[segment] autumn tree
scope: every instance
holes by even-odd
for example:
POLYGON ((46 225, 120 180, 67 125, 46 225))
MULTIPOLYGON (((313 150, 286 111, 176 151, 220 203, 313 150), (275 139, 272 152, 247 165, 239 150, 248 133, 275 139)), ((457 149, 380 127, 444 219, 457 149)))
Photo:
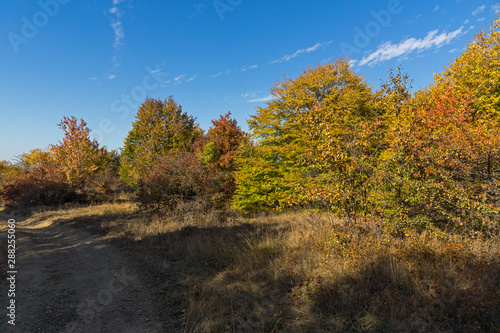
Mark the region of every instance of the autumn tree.
POLYGON ((500 119, 500 16, 494 22, 488 34, 483 31, 475 35, 474 40, 468 44, 465 51, 458 57, 441 73, 435 75, 435 85, 440 89, 450 87, 455 93, 464 94, 471 94, 473 101, 470 107, 474 110, 474 118, 493 119, 492 126, 498 126, 500 119))
POLYGON ((435 82, 428 87, 418 91, 411 97, 405 75, 391 75, 389 81, 383 87, 386 115, 388 147, 381 156, 379 167, 380 182, 384 189, 377 204, 389 220, 402 222, 421 227, 436 225, 457 228, 467 226, 477 228, 491 225, 493 221, 498 220, 499 206, 498 154, 500 147, 499 134, 500 86, 500 19, 496 19, 489 34, 480 31, 462 54, 440 73, 435 75, 435 82))
POLYGON ((109 163, 109 155, 106 149, 99 147, 98 141, 90 139, 90 130, 87 126, 87 123, 81 118, 79 122, 75 117, 64 117, 58 125, 64 132, 64 136, 63 141, 56 145, 51 145, 51 150, 55 164, 64 175, 66 180, 69 184, 78 188, 82 186, 84 182, 90 180, 105 169, 109 163))
POLYGON ((18 156, 18 165, 27 171, 38 167, 42 165, 54 164, 54 157, 50 149, 45 150, 39 149, 41 148, 37 148, 29 151, 28 153, 24 153, 18 156))
POLYGON ((5 205, 9 207, 16 206, 20 206, 29 207, 43 205, 57 205, 72 201, 80 200, 80 197, 68 183, 66 179, 63 171, 55 162, 53 154, 50 150, 34 149, 27 153, 23 154, 18 157, 17 167, 19 171, 4 187, 2 193, 5 205))
POLYGON ((333 213, 353 218, 358 215, 368 213, 371 209, 369 197, 369 184, 376 162, 378 140, 383 133, 380 130, 380 112, 375 108, 374 97, 368 84, 350 68, 348 59, 339 59, 334 62, 308 71, 294 82, 289 91, 289 96, 295 100, 297 117, 301 125, 301 129, 307 136, 311 164, 307 179, 308 186, 308 199, 325 203, 333 213))
POLYGON ((82 198, 81 193, 77 193, 74 188, 65 181, 64 175, 51 165, 44 163, 19 174, 15 176, 13 180, 5 185, 2 194, 5 206, 19 206, 30 207, 42 205, 50 206, 63 204, 69 202, 81 201, 82 198))
POLYGON ((348 213, 354 205, 355 193, 365 180, 361 174, 366 173, 365 166, 353 161, 365 153, 358 149, 362 145, 356 143, 358 148, 353 150, 352 144, 359 135, 370 136, 365 132, 371 130, 366 121, 377 118, 370 105, 373 98, 370 87, 350 69, 347 59, 340 59, 335 62, 307 69, 297 78, 287 78, 270 89, 275 99, 267 104, 267 108, 259 108, 256 115, 249 120, 249 125, 255 145, 243 152, 239 160, 240 168, 236 175, 237 189, 234 203, 237 208, 250 209, 283 207, 313 203, 325 205, 330 209, 339 209, 338 213, 348 213))
POLYGON ((233 196, 232 204, 234 208, 249 211, 256 211, 280 209, 297 205, 303 195, 300 190, 303 185, 300 175, 302 170, 305 170, 304 153, 303 146, 289 144, 285 153, 277 146, 270 146, 255 144, 251 144, 241 150, 236 160, 238 166, 235 176, 236 190, 233 196))
POLYGON ((57 205, 69 202, 91 202, 108 200, 112 199, 112 195, 123 188, 118 176, 117 169, 119 162, 117 152, 110 152, 104 147, 99 147, 98 141, 90 139, 90 130, 83 118, 79 121, 74 117, 64 117, 58 125, 64 132, 63 140, 56 145, 50 145, 48 150, 34 149, 18 157, 18 167, 22 170, 3 191, 5 203, 11 206, 18 205, 28 206, 45 205, 57 205))
POLYGON ((412 172, 410 176, 412 192, 405 198, 410 216, 433 224, 457 227, 465 226, 477 228, 490 227, 493 222, 497 222, 500 215, 500 129, 492 128, 486 121, 476 119, 476 109, 471 94, 465 95, 455 92, 450 88, 434 92, 425 105, 414 108, 405 145, 412 172))
POLYGON ((171 211, 182 205, 184 211, 191 201, 195 201, 198 208, 222 210, 226 208, 227 202, 234 190, 234 159, 236 152, 246 141, 246 135, 237 124, 236 120, 230 118, 230 112, 212 121, 212 125, 205 136, 201 136, 189 147, 167 150, 164 155, 158 154, 154 157, 154 162, 150 164, 147 174, 140 177, 137 182, 137 196, 142 208, 147 209, 171 211))
MULTIPOLYGON (((400 66, 396 71, 389 70, 388 79, 381 84, 381 90, 376 102, 378 108, 381 112, 381 130, 383 134, 378 143, 380 150, 377 166, 374 175, 374 180, 378 185, 373 193, 374 214, 382 215, 385 219, 398 225, 406 223, 408 214, 407 199, 411 194, 409 177, 412 168, 406 145, 410 143, 409 137, 412 130, 411 123, 414 114, 413 110, 417 103, 411 92, 412 82, 408 74, 403 72, 400 66)), ((424 100, 426 95, 422 93, 420 100, 424 100)))
POLYGON ((293 80, 289 79, 271 88, 271 92, 275 99, 267 104, 266 108, 259 107, 256 115, 251 116, 248 125, 251 132, 250 138, 253 142, 240 152, 236 160, 238 167, 235 175, 236 191, 233 197, 233 207, 249 211, 267 210, 294 205, 292 201, 297 202, 300 195, 299 186, 301 172, 305 170, 305 158, 307 150, 296 117, 294 105, 288 106, 287 86, 293 80))
POLYGON ((122 163, 120 173, 123 179, 129 183, 136 185, 140 177, 147 173, 148 169, 153 165, 158 157, 165 156, 179 152, 193 151, 193 143, 201 137, 202 131, 196 123, 193 117, 182 111, 182 107, 175 102, 172 96, 167 99, 163 100, 148 98, 145 101, 139 108, 132 130, 128 133, 122 153, 122 163))
POLYGON ((211 182, 216 187, 208 190, 212 191, 211 200, 215 206, 222 208, 234 193, 235 187, 234 175, 235 167, 235 158, 238 151, 247 145, 247 135, 237 123, 236 119, 230 119, 231 114, 229 111, 226 115, 221 115, 219 119, 212 120, 212 124, 207 133, 197 145, 198 157, 204 167, 211 182))
POLYGON ((200 153, 198 155, 204 164, 214 164, 219 168, 225 170, 234 170, 234 160, 237 150, 247 139, 247 135, 237 124, 236 119, 230 119, 231 113, 229 111, 226 115, 221 115, 219 119, 212 120, 212 125, 203 139, 203 146, 200 153))
POLYGON ((16 176, 22 173, 22 168, 17 165, 5 160, 1 160, 3 161, 0 161, 0 196, 2 196, 2 194, 7 184, 12 183, 16 176))
POLYGON ((492 126, 492 117, 478 117, 478 105, 472 91, 466 94, 458 92, 450 81, 447 85, 442 82, 411 94, 409 77, 399 71, 389 75, 389 80, 382 84, 382 95, 379 101, 380 108, 384 110, 383 115, 384 128, 386 133, 381 146, 383 150, 380 155, 375 177, 380 185, 374 196, 375 209, 373 213, 381 213, 393 228, 410 227, 426 228, 430 226, 451 227, 468 227, 481 228, 492 225, 493 221, 498 220, 499 208, 499 166, 500 134, 498 127, 492 126))

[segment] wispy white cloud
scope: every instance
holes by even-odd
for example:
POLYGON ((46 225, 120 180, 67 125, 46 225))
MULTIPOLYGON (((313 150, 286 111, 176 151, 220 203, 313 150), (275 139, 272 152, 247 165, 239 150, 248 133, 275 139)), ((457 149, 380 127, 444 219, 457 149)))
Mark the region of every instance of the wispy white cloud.
POLYGON ((186 74, 181 74, 174 78, 175 83, 179 83, 177 84, 181 83, 186 76, 186 74))
POLYGON ((274 96, 270 94, 270 95, 264 97, 256 98, 251 99, 246 102, 252 103, 256 103, 267 102, 271 101, 276 98, 274 96))
POLYGON ((490 7, 490 11, 493 13, 498 14, 496 13, 500 12, 500 3, 497 3, 495 4, 490 7))
POLYGON ((114 74, 108 74, 107 78, 110 80, 114 79, 115 77, 116 79, 116 75, 114 74))
POLYGON ((190 82, 194 80, 198 77, 198 76, 197 72, 196 74, 187 79, 186 82, 190 82))
POLYGON ((183 83, 184 82, 191 82, 195 80, 198 76, 198 73, 195 74, 189 77, 187 74, 182 74, 178 75, 173 79, 174 83, 179 84, 183 83))
POLYGON ((108 11, 108 13, 116 15, 117 18, 121 18, 119 17, 123 16, 124 12, 120 10, 117 6, 115 6, 111 7, 108 11))
POLYGON ((246 65, 241 68, 241 72, 242 72, 246 71, 250 69, 254 69, 258 68, 258 65, 257 64, 255 65, 250 66, 246 65))
POLYGON ((474 16, 479 14, 483 12, 485 10, 486 6, 487 5, 482 5, 472 12, 472 16, 473 14, 474 16))
POLYGON ((256 97, 256 93, 254 92, 245 92, 247 93, 242 93, 240 96, 245 99, 251 98, 255 98, 256 97))
POLYGON ((95 77, 90 77, 89 80, 92 81, 96 81, 99 86, 101 84, 101 80, 99 78, 95 77))
POLYGON ((257 97, 257 93, 253 91, 249 91, 251 92, 242 93, 240 96, 248 103, 257 103, 268 102, 274 99, 276 98, 271 94, 268 95, 263 97, 257 97))
MULTIPOLYGON (((125 38, 125 33, 122 20, 121 19, 124 13, 118 6, 118 5, 126 0, 113 0, 112 3, 114 4, 109 8, 105 14, 109 14, 112 16, 110 24, 114 34, 114 39, 112 45, 114 50, 114 54, 111 60, 112 60, 113 67, 111 70, 117 69, 121 65, 118 58, 118 52, 125 38)), ((113 75, 112 73, 107 75, 113 75)))
POLYGON ((382 43, 378 48, 358 61, 353 61, 353 64, 357 64, 361 66, 366 65, 372 66, 378 63, 402 56, 406 56, 415 51, 420 52, 433 48, 439 48, 449 43, 464 33, 464 28, 463 26, 456 30, 448 33, 446 31, 441 33, 437 30, 430 31, 425 37, 420 39, 412 38, 404 40, 397 44, 393 44, 389 42, 382 43))
POLYGON ((125 37, 123 26, 121 21, 117 20, 113 20, 111 24, 111 26, 113 29, 115 36, 113 46, 116 50, 118 48, 122 41, 125 37))
POLYGON ((299 56, 305 53, 308 53, 313 52, 323 47, 332 43, 334 41, 328 41, 330 42, 322 43, 316 43, 315 45, 308 48, 300 49, 298 50, 292 54, 283 56, 282 58, 272 61, 271 64, 276 63, 286 62, 299 56))
POLYGON ((440 6, 438 5, 436 5, 433 10, 433 12, 435 12, 439 10, 440 8, 440 6))
POLYGON ((348 63, 350 67, 354 67, 359 61, 358 60, 350 59, 348 63))
POLYGON ((246 71, 259 68, 259 65, 257 64, 253 64, 255 65, 245 65, 243 66, 239 69, 232 70, 228 69, 224 71, 218 72, 209 76, 212 78, 215 78, 224 75, 228 75, 232 73, 246 72, 246 71))

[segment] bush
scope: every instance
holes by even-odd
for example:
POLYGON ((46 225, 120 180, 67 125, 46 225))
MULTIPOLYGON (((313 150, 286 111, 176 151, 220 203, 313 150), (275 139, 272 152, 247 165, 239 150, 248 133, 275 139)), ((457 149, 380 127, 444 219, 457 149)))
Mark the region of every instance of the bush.
POLYGON ((141 209, 152 210, 164 210, 171 211, 175 209, 181 204, 186 209, 186 203, 197 201, 196 207, 202 206, 206 209, 224 209, 231 195, 234 185, 231 178, 227 174, 209 166, 203 166, 195 154, 189 153, 179 153, 177 154, 158 158, 150 173, 139 180, 137 195, 141 209))
POLYGON ((19 166, 11 164, 10 162, 6 161, 0 161, 0 199, 5 189, 5 186, 13 181, 16 176, 22 172, 21 168, 19 166))
POLYGON ((4 205, 8 207, 21 206, 29 207, 30 206, 38 206, 42 205, 49 206, 53 206, 63 204, 69 202, 81 201, 81 196, 73 189, 61 179, 56 179, 48 177, 37 170, 33 170, 28 173, 17 176, 12 183, 6 185, 3 192, 3 197, 4 205))
POLYGON ((116 170, 108 169, 79 184, 71 184, 65 179, 63 174, 57 171, 55 167, 51 166, 43 165, 21 174, 15 177, 1 189, 0 195, 3 199, 4 205, 11 208, 15 206, 31 207, 36 206, 55 206, 71 202, 84 203, 98 203, 114 201, 120 193, 127 191, 128 187, 121 179, 116 170))
POLYGON ((114 201, 120 193, 126 192, 129 188, 120 177, 117 171, 110 168, 108 168, 91 179, 85 182, 81 191, 86 201, 95 203, 110 202, 114 201))
POLYGON ((165 157, 160 157, 152 168, 149 174, 142 177, 139 181, 137 194, 141 209, 165 210, 171 210, 175 208, 179 202, 193 200, 195 197, 203 192, 203 186, 205 175, 204 171, 195 155, 186 153, 181 153, 165 157))

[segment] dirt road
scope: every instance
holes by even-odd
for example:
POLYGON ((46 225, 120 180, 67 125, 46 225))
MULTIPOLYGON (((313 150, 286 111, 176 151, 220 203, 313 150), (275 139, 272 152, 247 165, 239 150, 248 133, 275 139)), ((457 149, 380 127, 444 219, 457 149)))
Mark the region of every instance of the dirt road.
MULTIPOLYGON (((11 298, 7 296, 11 285, 6 276, 0 283, 0 314, 0 332, 62 332, 66 333, 91 332, 162 332, 159 316, 154 296, 155 289, 148 285, 138 265, 124 254, 106 242, 84 231, 50 222, 40 223, 34 220, 16 220, 16 240, 15 309, 15 326, 8 323, 7 309, 11 298)), ((0 216, 1 226, 0 231, 1 243, 6 245, 8 216, 0 216)))

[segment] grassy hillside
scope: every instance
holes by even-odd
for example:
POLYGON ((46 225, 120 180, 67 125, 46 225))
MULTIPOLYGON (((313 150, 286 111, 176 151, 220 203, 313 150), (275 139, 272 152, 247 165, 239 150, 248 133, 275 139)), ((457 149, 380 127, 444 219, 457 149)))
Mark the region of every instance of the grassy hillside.
POLYGON ((479 234, 459 235, 433 230, 419 234, 409 229, 390 234, 385 226, 375 221, 366 221, 350 224, 326 214, 307 212, 292 212, 248 217, 198 213, 156 216, 139 214, 130 202, 35 212, 31 218, 53 220, 97 233, 133 254, 144 263, 145 270, 163 287, 165 323, 171 330, 190 332, 290 332, 411 332, 498 332, 500 325, 500 237, 479 234))

